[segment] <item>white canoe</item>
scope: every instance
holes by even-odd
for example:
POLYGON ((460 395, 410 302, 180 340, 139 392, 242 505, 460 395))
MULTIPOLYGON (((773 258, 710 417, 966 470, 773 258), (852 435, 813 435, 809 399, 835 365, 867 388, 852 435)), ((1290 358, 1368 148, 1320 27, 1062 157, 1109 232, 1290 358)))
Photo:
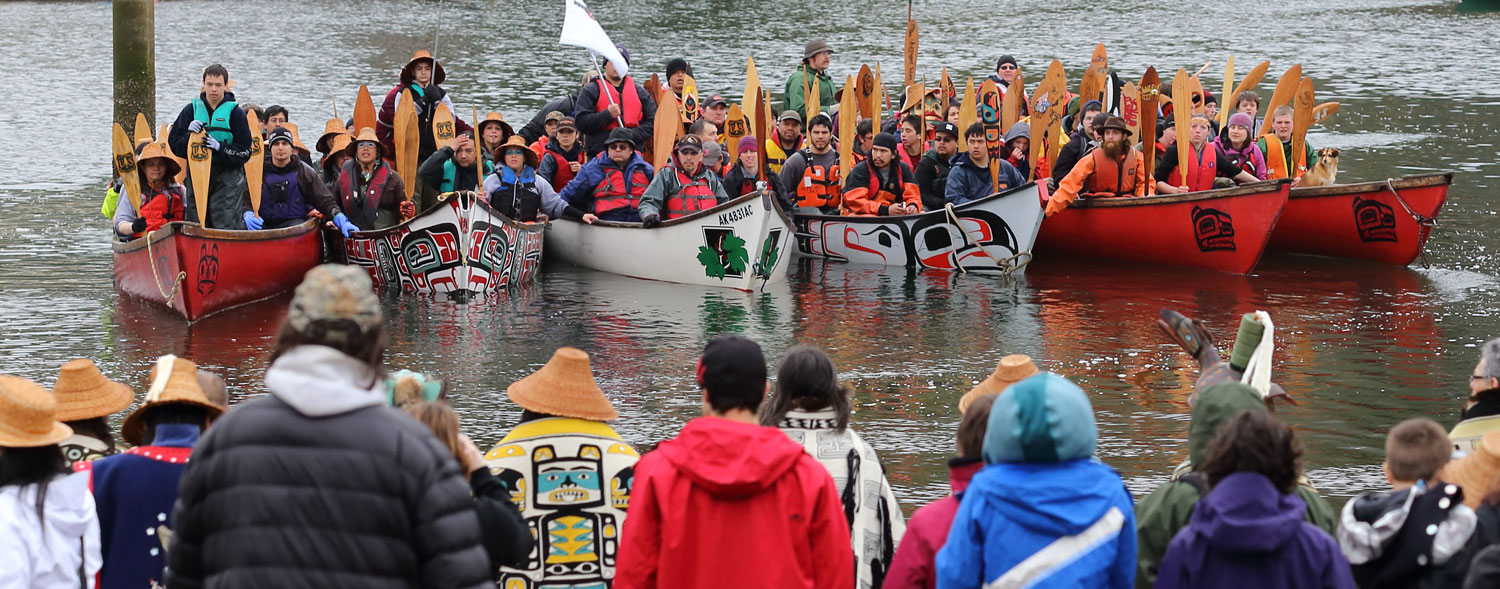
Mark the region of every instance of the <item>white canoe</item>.
POLYGON ((1038 186, 1032 183, 954 207, 952 216, 945 210, 895 217, 858 216, 795 215, 798 255, 855 263, 914 267, 930 269, 997 270, 1004 264, 1010 272, 1021 272, 1028 260, 1044 216, 1038 186))
POLYGON ((678 283, 728 287, 745 291, 756 290, 785 279, 791 246, 790 221, 769 195, 754 193, 686 217, 665 221, 658 227, 646 230, 637 223, 597 222, 591 225, 568 219, 553 220, 545 232, 548 254, 587 268, 638 278, 678 283))
POLYGON ((381 230, 356 232, 344 241, 348 263, 366 268, 377 287, 400 286, 403 291, 430 294, 445 294, 457 299, 486 295, 534 280, 539 270, 544 240, 542 224, 517 222, 495 211, 481 198, 474 198, 475 193, 465 191, 445 194, 439 205, 404 223, 381 230))

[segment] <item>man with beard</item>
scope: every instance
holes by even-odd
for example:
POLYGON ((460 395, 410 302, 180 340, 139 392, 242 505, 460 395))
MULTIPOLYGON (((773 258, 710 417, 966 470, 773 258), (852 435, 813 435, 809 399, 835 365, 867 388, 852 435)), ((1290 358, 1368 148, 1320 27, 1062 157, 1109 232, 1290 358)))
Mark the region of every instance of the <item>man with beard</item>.
POLYGON ((259 212, 252 210, 247 201, 241 217, 249 230, 278 229, 295 226, 310 218, 334 218, 342 212, 324 183, 320 179, 317 171, 295 156, 292 133, 283 126, 270 131, 267 143, 269 154, 265 162, 262 195, 259 212))
POLYGON ((845 215, 872 216, 908 215, 921 212, 921 197, 912 170, 898 159, 896 153, 900 146, 895 136, 888 133, 880 133, 875 136, 869 159, 857 166, 847 175, 842 196, 841 213, 845 215))
POLYGON ((778 117, 775 134, 766 140, 766 156, 769 173, 779 175, 784 164, 790 154, 795 152, 803 144, 802 129, 802 116, 793 110, 786 110, 778 117))
POLYGON ((808 208, 807 212, 817 211, 822 214, 837 214, 842 194, 838 152, 832 148, 833 126, 831 118, 826 113, 819 113, 812 118, 808 126, 808 147, 800 150, 789 157, 781 168, 780 177, 782 186, 792 187, 795 206, 808 208))
POLYGON ((1123 118, 1109 115, 1100 127, 1103 141, 1101 145, 1083 156, 1059 185, 1047 204, 1046 215, 1051 215, 1065 208, 1078 197, 1089 198, 1131 196, 1144 196, 1146 192, 1147 178, 1143 159, 1140 153, 1132 147, 1129 138, 1131 132, 1123 118))
POLYGON ((920 191, 924 210, 935 210, 943 208, 945 201, 947 177, 953 164, 953 159, 957 151, 958 128, 953 124, 945 121, 933 124, 934 131, 933 148, 922 155, 915 169, 916 182, 920 191))
POLYGON ((1025 184, 1026 180, 1016 168, 1003 159, 998 161, 999 173, 998 184, 992 173, 984 123, 974 122, 964 132, 967 152, 954 158, 952 166, 947 176, 944 191, 945 201, 956 206, 1025 184))
POLYGON ((1249 183, 1259 181, 1254 175, 1242 170, 1208 139, 1213 134, 1210 123, 1204 114, 1194 114, 1189 127, 1189 139, 1191 150, 1186 179, 1178 168, 1179 160, 1170 153, 1159 160, 1154 176, 1158 193, 1171 194, 1202 191, 1231 186, 1235 183, 1249 183))

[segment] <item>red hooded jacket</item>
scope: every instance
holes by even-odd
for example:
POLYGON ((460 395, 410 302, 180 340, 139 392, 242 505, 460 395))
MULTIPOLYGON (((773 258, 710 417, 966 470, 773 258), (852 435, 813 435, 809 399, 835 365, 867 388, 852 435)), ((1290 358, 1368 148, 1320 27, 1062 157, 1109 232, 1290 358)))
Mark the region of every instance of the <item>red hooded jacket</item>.
POLYGON ((977 458, 950 460, 950 482, 952 494, 919 508, 907 522, 906 532, 894 556, 883 585, 887 589, 932 589, 936 587, 935 558, 937 553, 945 544, 960 504, 960 498, 974 475, 986 464, 977 458))
POLYGON ((850 536, 834 481, 826 469, 778 429, 711 417, 692 419, 677 436, 641 458, 636 467, 629 512, 625 522, 613 587, 617 589, 678 588, 746 589, 771 587, 790 588, 847 589, 855 584, 850 536))

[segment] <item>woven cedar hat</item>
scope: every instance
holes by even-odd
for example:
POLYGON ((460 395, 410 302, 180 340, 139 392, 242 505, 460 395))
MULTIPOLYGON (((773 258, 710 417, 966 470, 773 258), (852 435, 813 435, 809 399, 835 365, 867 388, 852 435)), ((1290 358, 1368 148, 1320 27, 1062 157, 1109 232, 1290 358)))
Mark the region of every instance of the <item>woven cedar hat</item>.
POLYGON ((213 419, 222 414, 223 409, 208 400, 198 383, 196 365, 191 361, 171 355, 160 357, 152 370, 150 387, 143 404, 126 418, 121 429, 122 438, 133 446, 140 446, 151 442, 143 439, 146 429, 144 417, 154 407, 167 404, 184 404, 200 406, 207 410, 208 419, 213 419))
POLYGON ((960 399, 958 407, 960 413, 965 412, 970 404, 982 396, 1000 393, 1013 384, 1038 373, 1039 371, 1029 356, 1018 354, 1004 356, 999 362, 994 372, 982 381, 960 399))
POLYGON ((292 140, 292 144, 296 150, 304 153, 311 154, 310 150, 301 142, 300 137, 299 130, 296 124, 288 122, 286 123, 282 123, 279 127, 287 129, 291 134, 292 140))
POLYGON ((0 447, 20 448, 25 447, 39 447, 55 444, 73 435, 73 430, 56 419, 57 401, 44 388, 26 379, 0 374, 0 447))
POLYGON ((503 155, 508 148, 519 147, 523 152, 525 160, 525 165, 532 167, 534 170, 539 164, 539 158, 537 154, 526 145, 524 138, 519 135, 511 135, 498 149, 498 160, 503 166, 503 155))
POLYGON ((436 63, 431 54, 425 50, 420 50, 415 52, 411 59, 403 67, 400 72, 400 81, 403 86, 411 84, 414 79, 414 75, 413 71, 416 64, 420 62, 425 61, 434 66, 434 72, 431 81, 432 84, 442 84, 445 80, 445 71, 440 63, 436 63))
POLYGON ((388 155, 384 144, 380 141, 373 128, 366 127, 359 130, 358 134, 346 149, 348 156, 352 159, 357 159, 357 147, 360 142, 372 142, 376 144, 378 153, 377 158, 384 158, 388 155))
POLYGON ((588 354, 576 348, 564 347, 557 350, 547 364, 534 373, 511 385, 507 390, 508 398, 523 408, 538 413, 601 422, 617 419, 619 415, 595 381, 591 372, 588 354))
POLYGON ((485 127, 491 124, 499 124, 503 130, 504 137, 508 138, 515 134, 512 126, 504 120, 502 114, 496 111, 491 111, 486 114, 484 119, 477 126, 479 134, 482 137, 485 127))
POLYGON ((108 380, 98 369, 91 359, 76 359, 63 364, 52 392, 57 404, 55 417, 58 421, 69 422, 107 416, 128 408, 134 399, 134 393, 128 386, 108 380))
POLYGON ((181 170, 181 165, 169 153, 165 143, 161 142, 147 143, 142 149, 137 158, 137 167, 143 183, 145 182, 145 171, 141 166, 146 160, 159 159, 166 165, 166 171, 164 178, 171 182, 181 170))
POLYGON ((315 145, 320 153, 327 154, 332 152, 330 148, 330 142, 340 135, 346 136, 349 135, 349 131, 342 121, 336 118, 331 118, 325 124, 325 129, 315 143, 315 145))
POLYGON ((1500 432, 1491 432, 1483 437, 1472 453, 1462 458, 1451 462, 1446 465, 1439 478, 1445 482, 1459 485, 1464 491, 1464 503, 1471 507, 1478 507, 1488 493, 1495 488, 1497 479, 1500 475, 1500 432))

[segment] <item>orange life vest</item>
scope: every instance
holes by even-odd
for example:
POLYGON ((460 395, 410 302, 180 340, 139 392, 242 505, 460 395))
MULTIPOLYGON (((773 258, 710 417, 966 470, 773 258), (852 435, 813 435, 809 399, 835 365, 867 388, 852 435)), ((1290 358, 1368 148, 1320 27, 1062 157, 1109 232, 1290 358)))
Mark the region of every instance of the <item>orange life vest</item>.
MULTIPOLYGON (((1188 162, 1187 179, 1186 183, 1188 190, 1194 192, 1211 190, 1217 174, 1216 166, 1218 157, 1218 152, 1214 143, 1208 141, 1195 157, 1190 154, 1188 162)), ((1167 182, 1176 188, 1184 185, 1181 169, 1174 169, 1167 182)))
POLYGON ((595 188, 593 196, 594 200, 594 214, 600 216, 619 209, 635 209, 650 182, 642 169, 637 168, 631 172, 629 185, 627 188, 624 172, 613 166, 602 166, 604 177, 595 188))
MULTIPOLYGON (((1282 179, 1291 177, 1288 172, 1289 168, 1288 161, 1292 158, 1284 143, 1273 133, 1265 135, 1261 139, 1267 144, 1263 154, 1265 160, 1268 180, 1282 179)), ((1297 177, 1299 177, 1307 170, 1299 165, 1297 177)))
POLYGON ((716 196, 710 185, 708 175, 712 171, 700 170, 703 174, 696 181, 674 165, 670 167, 676 175, 679 186, 677 192, 666 199, 666 219, 673 219, 687 216, 700 211, 712 208, 718 204, 716 196))
MULTIPOLYGON (((185 188, 178 184, 168 184, 163 190, 157 191, 153 190, 143 182, 141 188, 143 193, 141 209, 137 213, 137 217, 146 220, 147 224, 146 232, 156 231, 168 223, 174 221, 180 221, 184 219, 185 188)), ((143 234, 137 234, 133 237, 138 237, 143 234)))
POLYGON ((796 189, 796 206, 807 207, 837 206, 841 202, 842 182, 839 166, 835 164, 827 167, 813 164, 813 154, 810 149, 802 149, 801 153, 806 165, 801 180, 796 189))
POLYGON ((1113 158, 1106 156, 1103 149, 1095 147, 1089 154, 1094 166, 1093 174, 1086 181, 1086 196, 1095 197, 1110 197, 1133 196, 1136 185, 1136 169, 1138 154, 1136 150, 1130 149, 1122 165, 1113 158))
MULTIPOLYGON (((596 102, 596 112, 606 112, 611 104, 618 104, 622 110, 619 119, 623 119, 625 127, 630 128, 636 127, 640 124, 642 116, 642 105, 638 94, 635 90, 635 83, 631 77, 627 76, 622 79, 622 86, 626 91, 622 97, 621 92, 607 82, 601 77, 595 80, 599 88, 599 96, 596 102)), ((604 128, 604 133, 619 126, 619 120, 613 118, 604 128)))

